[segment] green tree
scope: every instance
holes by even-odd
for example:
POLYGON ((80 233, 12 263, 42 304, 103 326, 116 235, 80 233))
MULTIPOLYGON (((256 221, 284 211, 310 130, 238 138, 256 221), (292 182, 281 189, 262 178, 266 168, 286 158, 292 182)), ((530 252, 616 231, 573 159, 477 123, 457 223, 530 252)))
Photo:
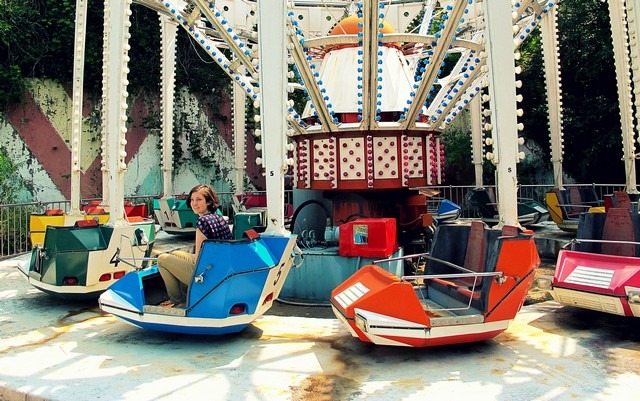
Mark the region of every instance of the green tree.
POLYGON ((20 178, 17 171, 17 166, 12 161, 4 149, 0 148, 0 204, 7 204, 15 202, 17 193, 20 188, 20 178))
MULTIPOLYGON (((558 25, 562 84, 564 148, 563 170, 578 182, 620 182, 624 179, 623 164, 619 161, 622 155, 620 119, 617 97, 616 79, 607 4, 599 0, 563 0, 558 7, 558 25), (602 161, 606 161, 608 168, 602 169, 602 161)), ((525 112, 522 121, 524 125, 523 137, 538 144, 546 169, 551 170, 549 136, 543 61, 540 36, 538 31, 525 44, 521 51, 522 57, 520 62, 523 69, 520 78, 523 82, 522 92, 524 100, 521 106, 525 112)))
POLYGON ((30 3, 23 0, 6 0, 0 2, 0 107, 19 101, 24 91, 22 60, 32 58, 30 45, 37 43, 37 38, 43 31, 41 26, 37 23, 38 11, 32 7, 30 3))

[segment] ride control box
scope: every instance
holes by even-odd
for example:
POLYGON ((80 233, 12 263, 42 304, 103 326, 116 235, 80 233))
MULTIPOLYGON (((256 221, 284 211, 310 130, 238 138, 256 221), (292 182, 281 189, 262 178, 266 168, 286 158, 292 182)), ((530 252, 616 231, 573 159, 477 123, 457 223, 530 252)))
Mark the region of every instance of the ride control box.
POLYGON ((339 228, 340 232, 339 237, 339 256, 356 256, 374 258, 385 258, 390 256, 398 250, 396 220, 395 218, 364 218, 343 224, 339 228))

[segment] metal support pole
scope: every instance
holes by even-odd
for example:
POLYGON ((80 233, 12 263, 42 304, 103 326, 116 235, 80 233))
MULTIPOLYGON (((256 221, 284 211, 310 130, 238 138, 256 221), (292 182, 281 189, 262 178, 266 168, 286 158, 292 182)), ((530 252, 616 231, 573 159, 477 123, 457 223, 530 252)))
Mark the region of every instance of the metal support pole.
POLYGON ((562 166, 563 158, 563 153, 562 108, 561 77, 559 55, 559 47, 557 33, 557 9, 554 7, 549 10, 546 18, 542 19, 541 27, 545 74, 545 83, 546 87, 551 148, 551 160, 553 168, 554 188, 563 188, 563 170, 562 166))
POLYGON ((106 0, 110 5, 109 17, 106 23, 108 40, 107 50, 103 62, 108 64, 108 70, 106 86, 107 95, 104 120, 106 132, 106 139, 108 150, 109 194, 110 216, 109 223, 115 226, 127 224, 124 215, 124 175, 126 171, 125 157, 126 159, 127 105, 127 76, 128 70, 127 65, 129 60, 128 51, 129 28, 131 24, 129 20, 131 0, 106 0))
POLYGON ((173 118, 175 82, 176 42, 178 24, 169 17, 164 15, 160 15, 161 37, 161 98, 162 104, 161 108, 162 112, 162 163, 161 163, 163 175, 163 196, 170 196, 174 194, 173 183, 173 118))
POLYGON ((233 126, 235 170, 235 194, 238 195, 244 192, 245 155, 245 134, 246 126, 245 122, 246 116, 246 99, 245 94, 239 85, 233 85, 233 126))
POLYGON ((635 101, 634 106, 636 127, 635 128, 636 139, 640 133, 640 4, 634 0, 627 0, 626 4, 627 14, 627 24, 629 39, 629 46, 631 62, 631 77, 635 101))
POLYGON ((84 62, 86 35, 87 5, 87 1, 83 0, 77 0, 76 4, 74 57, 72 107, 71 136, 72 140, 71 147, 71 207, 69 213, 72 216, 80 214, 80 202, 82 197, 81 188, 82 133, 82 126, 83 118, 82 114, 83 102, 83 88, 84 62))
POLYGON ((479 95, 473 97, 470 102, 471 131, 472 137, 472 162, 474 166, 475 176, 475 184, 476 188, 483 188, 483 159, 484 161, 483 148, 482 117, 481 112, 481 99, 479 95))
POLYGON ((485 36, 488 64, 490 107, 492 114, 494 157, 493 161, 496 166, 496 178, 499 219, 498 226, 509 225, 519 225, 517 217, 517 179, 516 166, 518 156, 515 69, 513 32, 510 0, 492 0, 483 2, 486 26, 485 36))
POLYGON ((633 130, 633 114, 631 101, 632 97, 630 74, 630 64, 628 42, 625 13, 625 4, 624 0, 608 0, 611 25, 617 82, 623 146, 623 159, 625 167, 626 189, 628 193, 638 193, 636 186, 635 151, 635 142, 633 130))
POLYGON ((109 174, 108 157, 109 153, 108 149, 106 120, 107 110, 107 103, 108 93, 107 88, 109 73, 109 63, 107 62, 109 51, 109 42, 110 38, 109 31, 110 12, 111 9, 109 0, 104 0, 103 43, 103 59, 101 109, 102 114, 101 127, 101 162, 102 184, 102 204, 107 206, 109 199, 109 174))
POLYGON ((266 229, 266 233, 284 233, 284 177, 286 170, 285 155, 287 123, 285 117, 287 112, 286 105, 287 70, 286 57, 286 50, 287 40, 285 35, 286 29, 285 21, 286 11, 285 1, 259 1, 258 5, 259 49, 260 98, 261 124, 263 143, 263 159, 266 175, 267 203, 268 220, 266 229))

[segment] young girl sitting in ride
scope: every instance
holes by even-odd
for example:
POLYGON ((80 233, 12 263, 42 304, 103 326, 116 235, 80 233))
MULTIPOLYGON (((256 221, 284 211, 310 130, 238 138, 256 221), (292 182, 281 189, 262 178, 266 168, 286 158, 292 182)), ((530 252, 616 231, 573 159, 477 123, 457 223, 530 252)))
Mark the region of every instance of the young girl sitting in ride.
POLYGON ((191 282, 197 258, 204 239, 217 239, 228 240, 232 238, 230 229, 223 216, 215 212, 219 205, 218 197, 215 191, 207 185, 197 185, 191 190, 187 199, 187 206, 193 210, 199 217, 196 224, 195 254, 179 251, 159 255, 157 262, 159 271, 164 281, 170 300, 174 307, 185 307, 186 298, 188 286, 191 282))

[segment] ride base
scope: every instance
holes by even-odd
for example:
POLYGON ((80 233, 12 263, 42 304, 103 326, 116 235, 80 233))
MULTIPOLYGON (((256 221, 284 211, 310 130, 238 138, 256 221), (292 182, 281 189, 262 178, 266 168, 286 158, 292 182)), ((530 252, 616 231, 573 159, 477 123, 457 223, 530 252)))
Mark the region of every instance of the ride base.
MULTIPOLYGON (((340 256, 338 247, 325 248, 321 247, 302 249, 303 261, 299 269, 295 269, 290 272, 280 294, 280 298, 284 300, 299 300, 322 303, 329 303, 331 291, 364 265, 373 263, 373 261, 381 258, 351 257, 340 256)), ((400 260, 384 264, 383 268, 395 275, 400 276, 404 274, 404 262, 400 260)), ((390 256, 393 257, 402 257, 404 253, 402 247, 390 256)))

